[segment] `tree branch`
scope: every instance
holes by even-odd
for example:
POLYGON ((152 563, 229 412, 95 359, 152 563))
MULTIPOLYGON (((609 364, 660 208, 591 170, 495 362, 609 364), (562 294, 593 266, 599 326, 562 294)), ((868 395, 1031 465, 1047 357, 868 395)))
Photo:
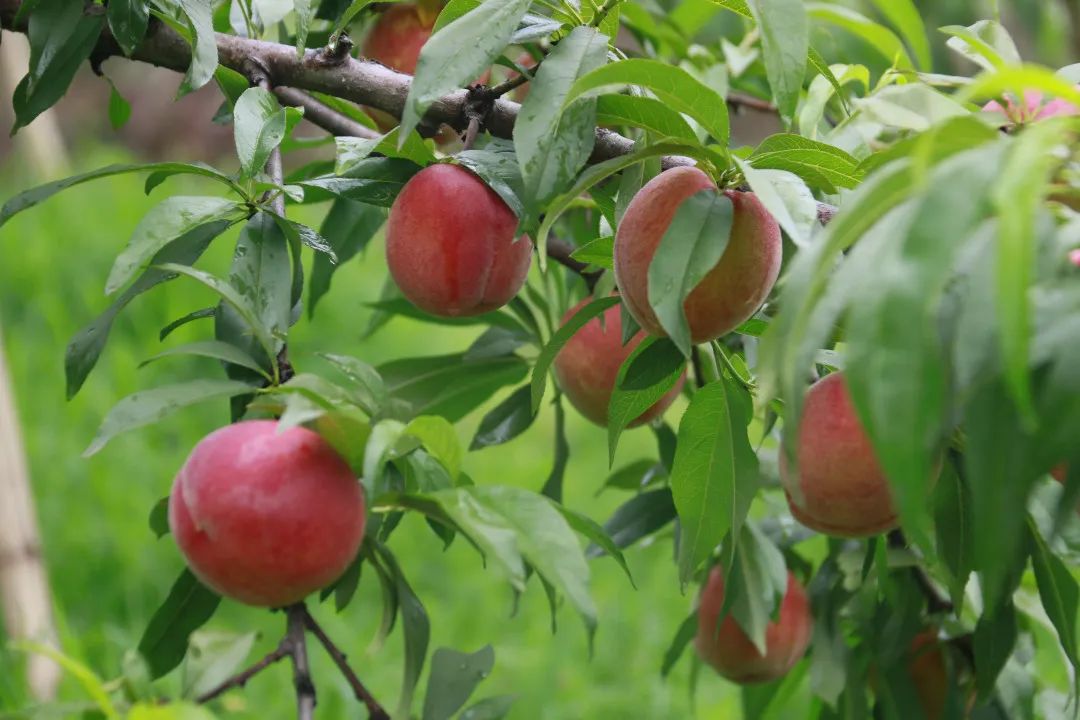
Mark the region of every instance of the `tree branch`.
MULTIPOLYGON (((910 568, 913 577, 927 601, 927 610, 932 614, 944 612, 952 612, 955 608, 950 599, 941 593, 922 565, 916 565, 910 568)), ((909 544, 901 529, 897 529, 888 533, 887 538, 890 547, 900 549, 908 548, 909 544)))
POLYGON ((306 609, 302 602, 286 608, 287 618, 287 631, 286 638, 294 669, 294 683, 296 690, 298 720, 313 720, 314 710, 317 701, 315 689, 311 677, 306 645, 305 624, 306 609))
POLYGON ((727 105, 736 108, 749 108, 761 112, 774 114, 778 113, 778 108, 770 102, 747 94, 735 92, 729 92, 726 98, 727 105))
POLYGON ((248 668, 230 677, 214 688, 196 698, 196 702, 202 704, 210 702, 231 689, 243 687, 253 677, 270 666, 288 656, 291 651, 287 640, 283 639, 276 649, 248 668))
POLYGON ((353 120, 342 113, 338 112, 309 94, 295 88, 278 86, 272 90, 283 104, 303 108, 304 118, 335 136, 356 137, 370 139, 381 137, 381 133, 353 120))
MULTIPOLYGON (((403 112, 412 78, 375 62, 339 56, 330 49, 308 50, 299 58, 293 46, 217 33, 218 63, 244 75, 253 60, 263 67, 274 85, 307 91, 321 92, 381 110, 400 118, 403 112)), ((185 73, 191 62, 191 47, 185 39, 163 23, 152 19, 147 36, 130 58, 185 73)), ((469 123, 464 111, 470 91, 463 88, 436 100, 424 116, 424 123, 434 126, 446 123, 461 133, 469 123)), ((628 154, 635 149, 635 141, 609 130, 598 127, 590 162, 595 163, 628 154)), ((485 119, 485 127, 493 136, 511 139, 520 104, 499 97, 492 104, 491 111, 485 119)), ((0 27, 25 33, 25 26, 16 26, 14 20, 23 0, 0 0, 0 27)), ((100 61, 112 56, 123 56, 122 51, 106 28, 91 56, 100 61)), ((692 158, 679 156, 666 156, 660 160, 663 169, 696 164, 692 158)), ((749 106, 761 104, 756 98, 736 96, 733 103, 749 106)), ((831 217, 831 210, 823 214, 819 209, 819 217, 825 221, 831 217)), ((326 119, 325 113, 319 113, 317 118, 326 119)))
POLYGON ((358 700, 362 701, 367 708, 371 720, 390 720, 390 716, 363 684, 356 674, 348 664, 346 655, 336 646, 306 608, 300 606, 303 613, 303 618, 306 628, 319 640, 352 688, 358 700))
POLYGON ((571 257, 576 248, 564 240, 550 236, 547 243, 547 254, 550 259, 568 268, 582 277, 591 292, 602 273, 588 270, 589 265, 571 257))

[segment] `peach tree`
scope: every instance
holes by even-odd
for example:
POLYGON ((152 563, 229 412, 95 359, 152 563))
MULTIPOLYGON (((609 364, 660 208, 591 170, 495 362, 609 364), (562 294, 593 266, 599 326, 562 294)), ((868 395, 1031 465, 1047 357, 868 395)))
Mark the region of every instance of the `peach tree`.
MULTIPOLYGON (((1057 70, 1025 62, 997 17, 940 29, 967 75, 935 73, 931 35, 912 0, 874 0, 861 12, 845 4, 796 0, 419 0, 418 4, 339 0, 0 0, 2 28, 29 35, 31 68, 12 98, 18 131, 65 94, 78 67, 121 57, 182 72, 180 95, 216 83, 224 99, 216 120, 233 124, 239 170, 177 162, 111 166, 32 189, 6 201, 0 223, 72 186, 119 173, 145 173, 147 192, 163 196, 132 232, 104 284, 112 302, 70 342, 65 359, 68 395, 76 395, 105 351, 111 325, 125 306, 166 281, 201 284, 220 299, 159 329, 161 340, 186 323, 201 322, 206 339, 165 349, 157 358, 197 355, 220 360, 221 373, 120 398, 86 451, 198 402, 229 402, 233 425, 209 433, 180 467, 171 495, 149 510, 154 533, 173 536, 189 566, 164 595, 121 682, 93 687, 98 717, 208 717, 220 696, 280 660, 292 660, 299 718, 313 717, 318 683, 308 669, 308 636, 323 644, 372 718, 415 717, 420 674, 429 666, 421 718, 534 716, 502 693, 466 704, 494 662, 494 649, 429 651, 430 621, 392 547, 402 516, 419 513, 442 543, 466 542, 520 594, 531 580, 581 615, 590 645, 601 613, 589 593, 589 557, 610 556, 629 573, 623 553, 645 540, 674 540, 672 581, 701 599, 689 618, 670 617, 671 647, 655 666, 665 676, 692 643, 688 662, 742 686, 745 717, 1020 718, 1075 716, 1080 658, 1077 642, 1080 472, 1080 64, 1057 70), (350 290, 332 285, 335 269, 385 237, 387 278, 367 333, 399 317, 481 329, 473 344, 452 355, 401 358, 375 367, 356 356, 290 356, 289 329, 350 290), (384 632, 399 623, 405 645, 403 691, 389 712, 318 623, 319 602, 348 606, 361 579, 383 587, 384 632), (625 428, 647 424, 657 440, 653 458, 614 468, 602 486, 627 497, 611 518, 592 518, 563 503, 563 473, 574 460, 564 421, 571 410, 606 428, 612 464, 625 428), (553 415, 557 432, 547 482, 531 491, 462 472, 462 457, 526 434, 540 413, 553 415), (283 612, 287 631, 259 662, 244 665, 250 646, 194 655, 188 645, 224 598, 283 612), (309 164, 289 162, 301 118, 334 135, 334 154, 309 164), (229 268, 198 267, 203 252, 232 226, 242 227, 229 268), (202 673, 175 698, 153 683, 185 662, 202 673), (207 195, 168 195, 166 180, 181 174, 203 179, 207 195), (471 413, 484 413, 469 447, 460 447, 453 425, 471 413), (291 219, 290 208, 311 203, 327 208, 318 228, 291 219), (770 123, 780 131, 747 142, 747 132, 770 123)), ((114 91, 110 111, 122 122, 126 102, 114 91)))

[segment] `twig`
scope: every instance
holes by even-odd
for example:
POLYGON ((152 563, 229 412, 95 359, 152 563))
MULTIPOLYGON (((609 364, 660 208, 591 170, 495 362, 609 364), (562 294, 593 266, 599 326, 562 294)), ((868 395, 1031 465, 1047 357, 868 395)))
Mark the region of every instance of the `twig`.
POLYGON ((750 95, 736 92, 729 92, 726 101, 728 105, 737 108, 748 108, 762 112, 774 114, 778 112, 778 108, 770 102, 750 95))
MULTIPOLYGON (((927 600, 927 609, 929 613, 934 614, 945 612, 951 612, 955 609, 953 603, 940 592, 923 567, 916 565, 910 568, 913 577, 927 600)), ((890 547, 902 549, 908 548, 909 544, 901 529, 897 529, 888 533, 887 539, 890 547)))
POLYGON ((346 655, 336 646, 306 608, 300 606, 306 628, 319 640, 352 688, 357 698, 363 702, 367 708, 371 720, 390 720, 390 716, 366 688, 356 674, 348 664, 346 655))
POLYGON ((291 106, 303 108, 305 119, 318 126, 335 136, 358 137, 368 139, 374 139, 380 137, 381 133, 353 120, 345 115, 333 109, 305 92, 289 87, 275 87, 273 91, 284 104, 291 106))
POLYGON ((306 645, 305 624, 306 609, 302 603, 287 607, 287 640, 294 670, 294 684, 296 689, 298 720, 312 720, 317 701, 315 688, 311 678, 306 645))
POLYGON ((509 79, 498 85, 489 88, 487 92, 493 99, 497 99, 530 81, 535 74, 536 69, 539 65, 539 62, 531 68, 528 68, 529 74, 520 73, 514 77, 509 79))
POLYGON ((464 137, 462 149, 464 150, 468 150, 472 149, 479 131, 480 123, 479 117, 474 116, 469 118, 469 123, 464 137))
POLYGON ((231 689, 244 687, 250 679, 270 666, 288 656, 291 652, 288 639, 284 637, 276 649, 269 653, 260 660, 248 668, 230 677, 209 691, 197 697, 196 702, 202 704, 210 702, 231 689))
POLYGON ((578 274, 583 278, 591 293, 602 272, 588 271, 588 264, 575 259, 571 256, 576 249, 566 241, 550 236, 547 243, 547 254, 549 258, 578 274))
MULTIPOLYGON (((412 78, 375 62, 344 58, 339 65, 328 65, 318 60, 324 56, 322 50, 309 50, 299 58, 294 46, 218 33, 216 37, 219 64, 239 72, 246 72, 252 59, 257 60, 278 85, 309 91, 321 92, 381 110, 399 118, 403 113, 412 78)), ((185 73, 192 60, 191 46, 187 40, 162 22, 153 22, 143 42, 130 58, 185 73)), ((470 91, 462 89, 433 101, 423 119, 434 127, 445 122, 461 132, 468 123, 462 112, 470 91)), ((633 152, 637 146, 634 140, 609 130, 596 128, 594 148, 588 162, 597 163, 633 152)), ((484 128, 494 136, 511 139, 520 104, 498 97, 484 123, 484 128)), ((0 0, 0 27, 25 33, 25 21, 16 26, 15 19, 24 0, 0 0)), ((94 52, 95 57, 124 56, 121 48, 109 32, 105 29, 94 52)), ((692 158, 679 156, 661 157, 661 167, 665 169, 696 164, 692 158)), ((819 219, 827 223, 835 209, 819 207, 819 219)))

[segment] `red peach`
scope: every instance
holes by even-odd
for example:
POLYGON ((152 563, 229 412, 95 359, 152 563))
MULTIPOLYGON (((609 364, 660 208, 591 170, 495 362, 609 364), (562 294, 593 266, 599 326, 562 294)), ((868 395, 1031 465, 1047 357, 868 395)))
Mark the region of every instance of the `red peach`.
POLYGON ((919 703, 927 720, 939 720, 943 714, 948 694, 948 674, 942 645, 933 631, 926 631, 916 636, 911 643, 910 652, 911 657, 908 667, 908 672, 916 691, 919 703))
POLYGON ((804 656, 811 637, 813 621, 807 597, 802 586, 792 574, 788 573, 787 588, 776 620, 768 624, 766 631, 766 651, 763 656, 730 614, 717 624, 724 599, 724 585, 720 569, 714 566, 702 592, 698 615, 698 629, 695 639, 695 646, 699 656, 722 676, 736 683, 747 684, 773 681, 785 675, 804 656))
POLYGON ((418 307, 432 314, 448 317, 477 315, 497 309, 511 300, 523 286, 530 266, 532 246, 527 236, 514 239, 518 220, 505 202, 475 175, 457 165, 437 164, 425 168, 408 181, 391 207, 387 229, 387 260, 391 274, 404 295, 418 307))
POLYGON ((175 479, 169 501, 169 522, 173 535, 190 568, 202 582, 219 593, 249 605, 279 607, 295 603, 337 579, 357 555, 363 537, 366 518, 362 487, 348 465, 316 432, 295 426, 279 433, 275 420, 253 420, 230 425, 211 433, 196 445, 175 479))
POLYGON ((793 474, 783 451, 780 456, 780 473, 792 513, 805 526, 831 535, 845 537, 866 537, 892 529, 898 523, 886 476, 874 453, 870 440, 857 416, 842 373, 835 372, 816 382, 807 392, 795 450, 798 463, 798 475, 793 474))
MULTIPOLYGON (((684 307, 693 342, 698 343, 715 339, 729 332, 753 315, 771 291, 780 270, 782 250, 780 230, 775 220, 752 193, 724 191, 735 207, 728 245, 722 257, 687 297, 684 307)), ((697 192, 717 188, 712 180, 697 167, 678 167, 662 173, 645 185, 631 201, 617 230, 614 248, 614 267, 617 284, 629 309, 645 331, 658 336, 667 335, 648 302, 648 271, 660 241, 667 231, 679 206, 697 192)))
MULTIPOLYGON (((559 385, 573 406, 588 419, 601 426, 607 426, 609 405, 621 365, 644 338, 644 334, 639 332, 624 346, 622 342, 621 311, 618 304, 603 312, 603 324, 598 316, 587 323, 568 341, 555 358, 554 369, 559 385)), ((642 425, 660 416, 677 398, 685 379, 681 376, 675 386, 640 416, 630 423, 630 428, 642 425)), ((563 316, 563 325, 593 298, 585 298, 563 316)))
POLYGON ((418 6, 410 3, 398 3, 390 6, 377 20, 366 37, 361 52, 364 57, 377 61, 396 71, 409 74, 414 74, 421 49, 432 34, 434 20, 427 22, 421 17, 418 6))

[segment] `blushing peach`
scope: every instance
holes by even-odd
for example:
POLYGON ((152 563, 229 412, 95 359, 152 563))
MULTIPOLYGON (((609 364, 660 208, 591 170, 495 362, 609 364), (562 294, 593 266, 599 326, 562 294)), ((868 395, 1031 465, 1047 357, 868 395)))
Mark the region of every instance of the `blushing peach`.
POLYGON ((897 517, 886 476, 874 453, 871 442, 858 418, 842 373, 836 372, 818 381, 807 392, 796 447, 798 474, 792 472, 784 452, 780 455, 780 473, 792 513, 800 522, 808 527, 830 535, 845 537, 866 537, 890 530, 897 525, 897 517))
POLYGON ((292 427, 279 434, 277 421, 255 420, 229 425, 210 434, 197 444, 174 480, 169 503, 169 522, 173 536, 192 571, 202 582, 219 593, 249 605, 279 607, 295 603, 337 579, 354 559, 363 539, 366 516, 362 487, 344 460, 317 433, 302 427, 292 427))
POLYGON ((391 207, 387 229, 387 260, 390 272, 403 294, 418 307, 432 314, 448 317, 477 315, 497 309, 511 300, 523 286, 531 261, 532 244, 525 235, 515 239, 517 218, 503 200, 474 174, 457 165, 437 164, 425 168, 408 181, 391 207))
POLYGON ((768 624, 766 631, 765 654, 761 654, 730 613, 718 623, 719 616, 724 600, 724 585, 720 569, 714 566, 702 593, 698 613, 698 629, 695 639, 695 647, 700 657, 724 677, 739 684, 747 684, 769 682, 784 676, 804 656, 811 637, 813 621, 808 600, 802 586, 792 574, 788 573, 787 588, 776 620, 768 624))
MULTIPOLYGON (((559 385, 572 405, 585 417, 598 425, 606 426, 608 422, 608 410, 620 366, 645 337, 639 331, 624 347, 622 343, 621 310, 619 305, 615 305, 589 321, 568 341, 555 358, 554 369, 559 385)), ((685 380, 683 375, 669 392, 628 426, 633 427, 644 424, 660 416, 676 399, 685 380)), ((568 311, 563 318, 563 325, 593 298, 586 298, 568 311)))
MULTIPOLYGON (((693 342, 698 343, 715 339, 729 332, 751 317, 769 294, 779 274, 782 256, 781 234, 778 224, 753 193, 724 191, 735 207, 729 242, 723 256, 686 298, 684 308, 693 342)), ((694 194, 703 190, 716 190, 716 186, 704 172, 694 167, 678 167, 662 173, 645 185, 631 201, 617 230, 614 248, 614 265, 617 284, 633 316, 648 333, 660 336, 667 335, 648 302, 648 270, 659 244, 671 224, 678 208, 694 194)))

